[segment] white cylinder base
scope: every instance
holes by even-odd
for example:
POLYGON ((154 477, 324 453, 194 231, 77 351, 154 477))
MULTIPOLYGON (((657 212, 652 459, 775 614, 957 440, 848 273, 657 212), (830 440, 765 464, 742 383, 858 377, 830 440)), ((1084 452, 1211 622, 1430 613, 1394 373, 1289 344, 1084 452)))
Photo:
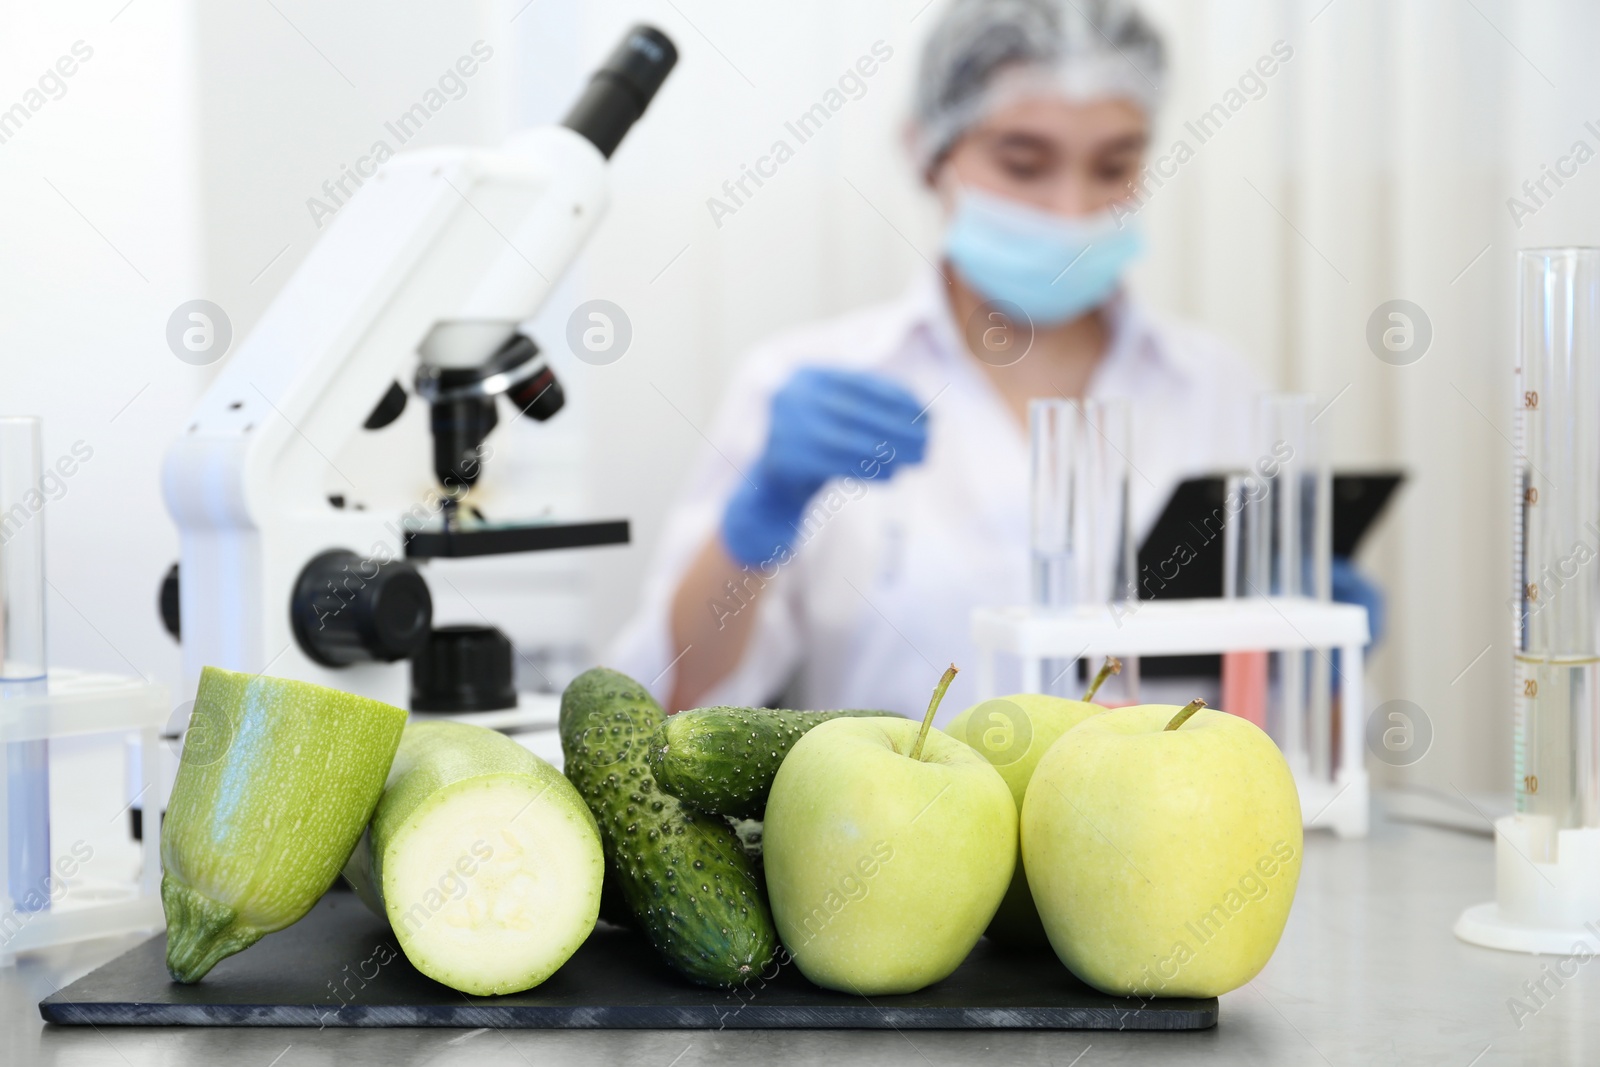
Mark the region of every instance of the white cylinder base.
POLYGON ((1600 954, 1600 829, 1572 829, 1555 832, 1548 816, 1512 815, 1496 819, 1496 901, 1468 908, 1459 918, 1453 931, 1463 941, 1501 950, 1563 955, 1583 951, 1600 954))

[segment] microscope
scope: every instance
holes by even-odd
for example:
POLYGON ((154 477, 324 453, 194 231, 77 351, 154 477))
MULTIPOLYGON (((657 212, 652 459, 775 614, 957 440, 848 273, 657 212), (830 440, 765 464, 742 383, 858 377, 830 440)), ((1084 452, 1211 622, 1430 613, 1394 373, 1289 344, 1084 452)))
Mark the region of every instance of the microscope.
POLYGON ((421 711, 474 712, 515 706, 510 642, 494 627, 434 627, 431 597, 419 563, 435 559, 627 543, 628 521, 517 524, 485 521, 466 497, 482 473, 485 441, 502 414, 546 421, 563 407, 564 393, 543 353, 517 326, 536 313, 599 222, 608 203, 608 160, 676 64, 677 49, 663 33, 643 24, 629 31, 560 124, 517 132, 497 149, 441 148, 397 154, 356 191, 207 391, 164 459, 162 491, 181 538, 181 560, 162 585, 161 616, 182 645, 185 688, 192 692, 204 665, 304 679, 421 711), (367 510, 325 486, 336 456, 353 435, 380 429, 400 417, 410 394, 429 405, 437 491, 402 515, 367 510))

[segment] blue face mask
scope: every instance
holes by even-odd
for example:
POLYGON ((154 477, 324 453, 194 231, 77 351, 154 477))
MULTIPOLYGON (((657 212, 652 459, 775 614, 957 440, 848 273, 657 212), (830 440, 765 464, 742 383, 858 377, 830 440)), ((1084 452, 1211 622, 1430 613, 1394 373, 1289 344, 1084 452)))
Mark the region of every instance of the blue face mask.
POLYGON ((944 238, 944 253, 965 282, 987 300, 1014 303, 1035 325, 1057 326, 1102 305, 1115 291, 1128 265, 1143 252, 1144 240, 1135 216, 1117 218, 1109 211, 1083 219, 1071 219, 976 190, 962 189, 944 238))

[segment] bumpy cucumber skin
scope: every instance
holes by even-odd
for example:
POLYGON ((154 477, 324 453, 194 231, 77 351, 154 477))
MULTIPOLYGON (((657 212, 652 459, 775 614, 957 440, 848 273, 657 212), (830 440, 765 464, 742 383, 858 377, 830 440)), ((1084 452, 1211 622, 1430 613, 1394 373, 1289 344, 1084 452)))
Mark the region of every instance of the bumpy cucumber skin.
POLYGON ((198 982, 219 960, 302 918, 330 886, 350 855, 377 804, 406 720, 406 711, 374 700, 300 682, 208 668, 202 671, 189 732, 161 834, 163 904, 168 926, 167 964, 170 975, 178 982, 198 982))
POLYGON ((819 711, 732 707, 712 707, 681 712, 668 718, 652 736, 649 753, 649 769, 664 790, 701 811, 743 819, 761 820, 771 786, 785 755, 805 733, 820 723, 842 717, 897 717, 888 712, 856 709, 819 711))
POLYGON ((463 976, 441 972, 428 961, 415 958, 405 930, 403 902, 391 908, 383 871, 392 845, 428 801, 463 784, 501 778, 531 780, 541 797, 547 791, 593 834, 596 877, 602 872, 599 827, 571 782, 554 767, 503 734, 479 726, 454 722, 425 722, 406 726, 385 787, 366 833, 345 866, 343 875, 370 909, 390 923, 407 958, 422 974, 472 995, 495 995, 516 992, 541 984, 582 944, 598 915, 591 914, 583 936, 573 940, 566 957, 542 971, 525 975, 522 980, 502 987, 479 986, 463 976))
POLYGON ((658 787, 645 760, 649 737, 666 716, 645 688, 619 672, 597 667, 575 678, 563 694, 559 721, 566 773, 598 821, 608 868, 638 926, 669 965, 696 984, 729 988, 762 973, 777 950, 776 930, 755 867, 726 820, 691 809, 658 787))

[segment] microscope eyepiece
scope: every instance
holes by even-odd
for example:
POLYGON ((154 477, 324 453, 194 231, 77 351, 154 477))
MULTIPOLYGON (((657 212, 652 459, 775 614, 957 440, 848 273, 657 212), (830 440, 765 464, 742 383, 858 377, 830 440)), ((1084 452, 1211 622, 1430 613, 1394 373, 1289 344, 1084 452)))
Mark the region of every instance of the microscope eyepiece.
POLYGON ((606 61, 595 73, 585 91, 563 120, 563 124, 581 134, 595 145, 605 157, 610 158, 631 127, 642 115, 677 61, 677 48, 665 34, 651 26, 640 24, 632 28, 606 61))

